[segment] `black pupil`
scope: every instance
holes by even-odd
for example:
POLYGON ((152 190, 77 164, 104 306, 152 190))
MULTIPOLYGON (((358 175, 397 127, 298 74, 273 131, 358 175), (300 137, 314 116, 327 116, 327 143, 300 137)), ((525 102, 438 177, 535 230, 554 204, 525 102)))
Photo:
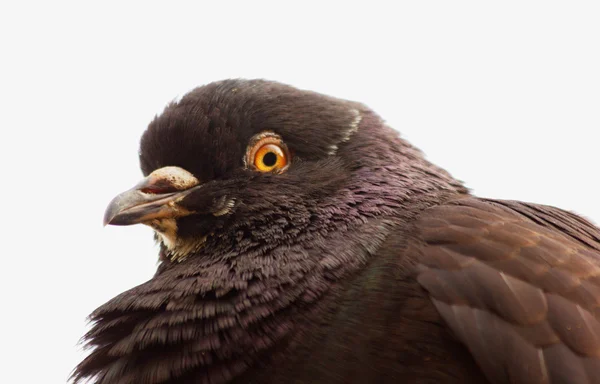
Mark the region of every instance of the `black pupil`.
POLYGON ((270 167, 274 166, 276 164, 277 160, 277 156, 276 154, 272 152, 267 152, 263 157, 262 161, 265 166, 270 167))

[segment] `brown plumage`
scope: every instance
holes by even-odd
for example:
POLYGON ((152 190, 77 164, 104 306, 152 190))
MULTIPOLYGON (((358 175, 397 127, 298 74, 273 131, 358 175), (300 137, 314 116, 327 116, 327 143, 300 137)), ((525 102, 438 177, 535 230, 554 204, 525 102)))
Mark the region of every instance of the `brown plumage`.
POLYGON ((517 202, 488 200, 471 196, 461 183, 428 161, 367 107, 270 82, 229 80, 197 88, 154 120, 142 138, 140 160, 146 179, 111 203, 104 220, 119 225, 142 223, 153 226, 161 246, 161 262, 155 278, 105 303, 90 316, 94 324, 85 338, 93 352, 75 369, 74 379, 92 378, 98 383, 317 383, 574 383, 600 383, 600 231, 586 220, 557 208, 517 202), (290 163, 280 171, 260 172, 248 157, 249 148, 266 135, 285 144, 290 163))
POLYGON ((418 281, 428 292, 435 306, 458 340, 465 344, 480 367, 492 383, 600 383, 600 246, 598 229, 578 216, 551 207, 507 201, 483 200, 471 198, 436 207, 423 213, 416 223, 419 241, 411 246, 419 256, 418 281))

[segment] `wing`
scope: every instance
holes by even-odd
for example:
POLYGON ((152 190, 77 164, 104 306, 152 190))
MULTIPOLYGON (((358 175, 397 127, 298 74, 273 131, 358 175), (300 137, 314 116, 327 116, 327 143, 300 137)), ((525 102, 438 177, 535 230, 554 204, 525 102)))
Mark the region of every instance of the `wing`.
POLYGON ((600 230, 576 215, 551 207, 514 202, 469 198, 426 210, 417 220, 416 229, 420 236, 410 247, 419 256, 418 281, 429 294, 438 311, 459 340, 465 344, 491 383, 532 384, 571 384, 600 384, 600 230))

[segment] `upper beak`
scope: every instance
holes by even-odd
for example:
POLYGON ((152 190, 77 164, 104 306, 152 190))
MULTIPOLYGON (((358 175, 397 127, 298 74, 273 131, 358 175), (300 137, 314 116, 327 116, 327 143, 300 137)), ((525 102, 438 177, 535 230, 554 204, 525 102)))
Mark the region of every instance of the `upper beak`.
POLYGON ((155 219, 180 217, 194 213, 181 207, 177 203, 190 193, 191 189, 200 184, 197 178, 187 171, 179 167, 170 166, 156 170, 131 189, 116 196, 107 207, 104 217, 104 225, 130 225, 140 223, 147 223, 155 219))

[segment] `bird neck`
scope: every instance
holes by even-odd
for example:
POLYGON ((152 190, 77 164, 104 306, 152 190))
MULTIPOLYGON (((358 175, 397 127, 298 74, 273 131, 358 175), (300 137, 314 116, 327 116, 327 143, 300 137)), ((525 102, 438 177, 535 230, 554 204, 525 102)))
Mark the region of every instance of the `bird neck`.
MULTIPOLYGON (((342 290, 370 264, 390 233, 402 225, 407 225, 420 211, 450 198, 457 193, 430 191, 421 195, 418 204, 412 204, 413 194, 391 202, 379 192, 377 201, 371 193, 361 194, 353 208, 361 212, 350 219, 347 211, 318 216, 320 230, 306 229, 284 244, 250 248, 244 251, 242 255, 222 253, 217 257, 195 257, 166 270, 150 282, 154 290, 159 289, 169 313, 157 314, 169 328, 164 332, 174 335, 161 341, 175 353, 183 354, 194 345, 200 345, 192 355, 206 360, 205 366, 188 367, 190 372, 222 370, 232 377, 238 376, 259 361, 264 365, 269 361, 287 361, 287 356, 296 356, 291 351, 304 346, 303 335, 310 334, 313 328, 318 326, 325 315, 338 312, 340 308, 335 292, 342 290), (189 336, 183 335, 184 330, 189 328, 189 336), (395 204, 405 204, 402 208, 395 204)), ((151 298, 156 299, 154 291, 151 298)))

